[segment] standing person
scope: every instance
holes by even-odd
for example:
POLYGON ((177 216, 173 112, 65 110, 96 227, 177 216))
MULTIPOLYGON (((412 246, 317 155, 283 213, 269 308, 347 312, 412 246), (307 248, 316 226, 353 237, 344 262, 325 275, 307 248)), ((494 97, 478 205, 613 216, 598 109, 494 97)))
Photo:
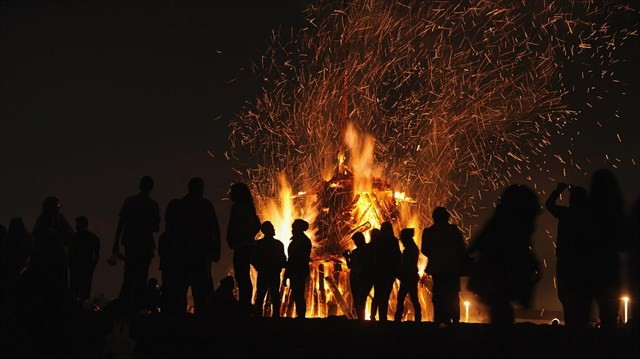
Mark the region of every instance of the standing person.
POLYGON ((623 250, 623 229, 625 221, 622 196, 615 176, 610 170, 600 169, 593 174, 587 202, 587 228, 589 247, 588 263, 590 263, 593 273, 591 292, 597 304, 601 326, 605 336, 609 336, 616 326, 621 288, 621 265, 618 254, 623 250))
POLYGON ((81 303, 90 298, 92 280, 95 268, 99 258, 100 246, 100 241, 98 237, 88 229, 89 224, 87 217, 81 216, 76 219, 76 233, 73 237, 71 243, 69 259, 70 265, 70 285, 72 293, 77 300, 81 303))
POLYGON ((530 307, 535 283, 540 279, 539 264, 531 250, 533 233, 535 229, 535 221, 540 212, 540 207, 537 196, 530 188, 520 185, 511 185, 501 195, 493 214, 470 246, 469 253, 475 256, 476 262, 474 270, 471 274, 468 286, 488 306, 491 323, 498 329, 500 340, 505 340, 514 322, 514 313, 511 302, 515 302, 526 308, 530 307))
POLYGON ((432 300, 434 308, 434 321, 441 324, 458 323, 460 319, 459 295, 460 287, 460 277, 463 272, 466 256, 465 243, 461 232, 456 225, 449 223, 450 213, 443 207, 436 207, 432 213, 433 225, 423 231, 422 240, 422 252, 428 259, 426 273, 432 276, 433 284, 433 293, 432 300))
POLYGON ((115 265, 116 258, 121 257, 120 250, 120 243, 125 247, 124 260, 124 276, 119 298, 121 305, 130 310, 141 310, 144 306, 144 294, 148 277, 148 271, 155 248, 153 233, 159 230, 160 217, 158 204, 149 196, 155 183, 150 176, 143 176, 139 183, 140 192, 127 198, 124 202, 119 214, 119 218, 114 241, 112 255, 108 263, 115 265))
POLYGON ((2 263, 3 279, 7 279, 10 283, 14 283, 24 268, 28 265, 33 249, 33 242, 31 237, 25 226, 22 217, 12 218, 9 224, 8 230, 5 234, 7 238, 2 243, 2 263))
POLYGON ((35 275, 43 286, 43 292, 60 295, 69 290, 68 269, 68 247, 73 236, 73 230, 66 219, 60 212, 60 201, 55 197, 47 197, 43 202, 42 207, 42 211, 35 224, 32 233, 34 240, 34 249, 30 267, 35 275))
POLYGON ((259 232, 261 224, 256 212, 252 195, 247 185, 241 182, 237 182, 231 186, 229 194, 232 203, 230 218, 227 231, 227 242, 230 248, 234 251, 233 256, 233 268, 235 277, 238 287, 240 304, 246 308, 250 308, 253 288, 250 276, 250 265, 255 243, 255 236, 259 232))
MULTIPOLYGON (((194 303, 194 310, 196 314, 202 314, 206 303, 211 301, 213 293, 213 281, 211 273, 211 262, 218 262, 220 258, 220 230, 215 210, 211 202, 204 197, 204 182, 202 178, 195 177, 188 182, 188 194, 182 198, 172 201, 167 208, 166 213, 167 233, 170 237, 165 239, 173 242, 173 254, 179 260, 163 263, 163 269, 175 271, 178 275, 180 303, 186 303, 187 289, 191 286, 194 303), (172 265, 178 265, 183 268, 165 268, 172 265)), ((165 252, 163 247, 163 256, 168 257, 165 252)))
MULTIPOLYGON (((372 228, 370 232, 370 241, 368 244, 369 256, 369 263, 370 267, 368 271, 371 281, 371 288, 368 289, 367 296, 368 296, 374 286, 374 277, 376 248, 380 234, 380 228, 372 228)), ((374 291, 374 295, 372 298, 370 312, 370 316, 369 320, 374 321, 378 308, 374 291)))
POLYGON ((558 297, 563 307, 565 325, 572 337, 580 334, 587 329, 591 302, 588 291, 590 279, 589 269, 592 265, 587 260, 588 256, 585 247, 587 243, 585 223, 587 192, 583 187, 569 186, 563 183, 559 183, 556 188, 550 195, 545 204, 546 209, 558 220, 556 243, 556 273, 558 297), (556 204, 561 194, 569 188, 569 207, 556 204))
POLYGON ((266 221, 261 225, 261 230, 264 236, 257 242, 253 259, 253 264, 258 273, 257 284, 257 295, 255 303, 257 316, 263 316, 263 304, 268 290, 271 298, 272 312, 272 317, 280 317, 280 274, 286 263, 286 258, 283 243, 275 238, 275 228, 271 222, 266 221))
POLYGON ((305 318, 306 314, 306 300, 305 295, 306 283, 310 273, 309 264, 312 246, 311 242, 304 232, 309 228, 309 223, 301 219, 296 219, 292 225, 292 237, 288 249, 288 260, 286 265, 286 269, 284 277, 285 282, 289 278, 291 287, 292 295, 296 308, 296 313, 298 318, 305 318))
POLYGON ((414 320, 421 323, 421 307, 418 296, 418 260, 420 251, 413 239, 415 231, 413 228, 406 228, 401 230, 400 235, 400 240, 404 247, 404 251, 402 252, 400 274, 399 273, 400 287, 397 296, 397 306, 395 316, 395 321, 401 321, 404 311, 404 302, 407 294, 409 294, 414 310, 414 320))
POLYGON ((401 263, 401 254, 398 240, 394 235, 392 226, 390 222, 385 222, 381 225, 379 238, 376 240, 376 244, 374 249, 375 253, 374 272, 373 276, 374 282, 374 300, 378 308, 378 319, 381 321, 387 321, 389 299, 396 276, 398 275, 401 263))
POLYGON ((24 224, 22 218, 14 218, 10 221, 8 230, 6 234, 6 239, 0 244, 2 249, 2 273, 2 300, 4 305, 6 298, 13 297, 14 287, 21 273, 28 264, 33 250, 33 245, 31 237, 24 224))
POLYGON ((356 247, 352 252, 346 251, 344 254, 347 264, 350 270, 349 275, 351 291, 353 297, 354 305, 356 309, 357 318, 361 320, 365 320, 365 309, 367 297, 373 285, 372 276, 372 255, 369 247, 362 232, 357 232, 353 234, 352 239, 356 247))

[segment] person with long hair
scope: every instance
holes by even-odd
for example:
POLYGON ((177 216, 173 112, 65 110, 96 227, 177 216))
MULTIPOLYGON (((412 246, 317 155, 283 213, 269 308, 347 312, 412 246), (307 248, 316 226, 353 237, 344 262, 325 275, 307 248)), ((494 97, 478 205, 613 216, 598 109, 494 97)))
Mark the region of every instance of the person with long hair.
POLYGON ((388 311, 388 303, 395 279, 399 274, 401 263, 401 253, 398 240, 395 236, 392 226, 390 222, 383 222, 380 228, 380 234, 376 241, 374 249, 375 254, 373 275, 374 287, 374 301, 377 305, 378 320, 383 321, 387 321, 388 311))
POLYGON ((592 264, 590 268, 591 273, 584 273, 592 278, 591 294, 597 304, 601 326, 604 331, 609 332, 614 329, 616 325, 621 287, 621 266, 619 254, 623 249, 623 231, 625 220, 622 195, 615 176, 610 170, 600 169, 593 174, 587 204, 587 218, 586 222, 588 242, 588 262, 592 264))
POLYGON ((236 182, 230 188, 229 195, 232 202, 231 212, 227 232, 227 242, 229 246, 233 251, 233 266, 235 277, 238 287, 240 304, 249 309, 251 305, 251 299, 253 288, 250 276, 250 269, 253 252, 256 243, 255 237, 260 230, 261 223, 257 215, 252 195, 247 185, 241 182, 236 182))
POLYGON ((514 321, 514 313, 511 302, 514 302, 525 308, 530 307, 535 283, 539 280, 539 263, 531 249, 532 243, 532 235, 535 229, 535 221, 541 210, 536 194, 528 187, 520 185, 511 185, 502 193, 492 216, 484 226, 470 246, 469 252, 475 259, 475 265, 468 286, 471 291, 476 293, 484 303, 488 306, 491 323, 504 330, 510 327, 514 321))

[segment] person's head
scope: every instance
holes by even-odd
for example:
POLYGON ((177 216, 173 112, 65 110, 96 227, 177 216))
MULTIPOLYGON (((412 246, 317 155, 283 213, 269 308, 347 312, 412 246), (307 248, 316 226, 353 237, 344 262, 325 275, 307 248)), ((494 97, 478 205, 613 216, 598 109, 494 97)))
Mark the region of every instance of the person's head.
POLYGON ((309 223, 306 221, 302 219, 295 219, 292 225, 292 232, 294 235, 303 233, 307 230, 309 229, 309 223))
POLYGON ((87 217, 83 216, 81 216, 76 218, 76 230, 80 232, 80 231, 84 231, 88 230, 88 221, 87 217))
POLYGON ((229 192, 229 197, 233 203, 248 204, 254 206, 253 198, 251 192, 249 188, 245 183, 241 182, 236 182, 231 185, 229 192))
POLYGON ((153 278, 149 278, 148 283, 148 287, 151 288, 157 288, 158 284, 158 280, 157 279, 152 277, 153 278))
POLYGON ((139 184, 139 188, 142 193, 149 194, 153 188, 154 184, 153 178, 150 176, 145 176, 140 179, 139 184))
POLYGON ((219 282, 218 291, 227 292, 233 292, 233 290, 235 286, 235 281, 233 276, 226 276, 219 282))
POLYGON ((569 199, 570 203, 570 207, 578 206, 585 203, 587 199, 587 191, 584 187, 574 186, 570 191, 570 195, 569 199))
POLYGON ((387 238, 390 237, 394 237, 394 234, 392 224, 389 222, 385 222, 381 224, 380 231, 380 236, 383 237, 387 238))
POLYGON ((443 224, 448 223, 450 216, 450 215, 446 208, 442 207, 436 207, 433 212, 432 215, 433 220, 435 224, 443 224))
POLYGON ((15 238, 20 237, 28 233, 22 218, 21 217, 17 217, 12 219, 11 220, 6 235, 11 238, 15 238))
POLYGON ((58 198, 51 196, 46 198, 45 199, 42 204, 42 210, 43 214, 52 215, 54 215, 58 213, 60 208, 60 202, 58 198))
POLYGON ((202 178, 198 177, 194 177, 189 180, 188 185, 188 194, 193 195, 201 197, 204 195, 204 182, 202 178))
POLYGON ((265 237, 274 237, 275 235, 275 229, 273 225, 270 221, 266 221, 262 223, 261 228, 261 232, 263 233, 265 237))
POLYGON ((616 177, 613 172, 607 169, 600 169, 594 173, 591 180, 591 184, 589 192, 589 197, 588 201, 595 206, 603 207, 603 209, 612 212, 622 212, 623 201, 620 189, 616 177))
POLYGON ((507 187, 500 197, 494 213, 493 220, 502 225, 516 226, 523 230, 533 232, 535 225, 535 218, 540 214, 541 210, 537 195, 529 187, 522 185, 515 184, 507 187))
POLYGON ((352 239, 357 248, 360 248, 366 245, 366 242, 364 234, 361 232, 357 232, 352 235, 352 239))
POLYGON ((379 238, 380 234, 380 229, 378 228, 373 228, 372 230, 371 228, 370 235, 371 243, 373 243, 379 238))
POLYGON ((400 239, 403 244, 404 245, 408 244, 412 242, 413 242, 413 238, 415 233, 415 229, 413 228, 405 228, 400 231, 400 239))

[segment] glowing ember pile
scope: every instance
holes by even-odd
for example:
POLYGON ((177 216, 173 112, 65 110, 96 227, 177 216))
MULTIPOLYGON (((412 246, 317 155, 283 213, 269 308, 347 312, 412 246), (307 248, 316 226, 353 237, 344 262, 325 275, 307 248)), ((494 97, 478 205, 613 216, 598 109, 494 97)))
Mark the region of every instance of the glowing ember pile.
MULTIPOLYGON (((325 316, 331 311, 322 303, 349 303, 345 269, 338 258, 342 250, 352 247, 349 238, 354 231, 366 231, 389 219, 396 228, 429 226, 432 208, 442 205, 452 210, 453 220, 459 223, 474 212, 473 204, 485 190, 503 187, 514 173, 525 174, 537 166, 543 172, 545 163, 531 161, 532 156, 540 155, 549 144, 553 132, 558 132, 577 115, 564 101, 572 86, 564 83, 561 65, 594 55, 601 59, 597 72, 580 64, 584 72, 617 81, 606 68, 617 45, 636 32, 610 28, 608 18, 636 10, 604 1, 540 2, 501 0, 480 0, 461 4, 445 1, 354 0, 321 2, 307 10, 307 28, 282 36, 275 31, 268 49, 253 68, 262 86, 261 94, 231 123, 231 140, 236 158, 247 152, 256 165, 246 170, 245 178, 255 194, 261 218, 273 221, 279 238, 288 246, 291 222, 302 217, 312 224, 313 257, 318 261, 313 270, 309 302, 311 316, 325 316), (326 289, 335 285, 342 294, 326 289)), ((587 100, 598 97, 596 89, 588 89, 587 100)))

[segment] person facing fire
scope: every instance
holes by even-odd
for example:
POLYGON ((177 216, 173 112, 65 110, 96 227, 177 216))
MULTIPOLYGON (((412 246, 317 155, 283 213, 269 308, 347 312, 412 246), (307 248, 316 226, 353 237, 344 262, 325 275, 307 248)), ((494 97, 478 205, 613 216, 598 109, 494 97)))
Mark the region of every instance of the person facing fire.
POLYGON ((422 240, 422 252, 428 259, 426 273, 432 276, 433 284, 433 293, 432 300, 434 307, 434 321, 438 323, 458 323, 460 318, 459 296, 460 286, 460 277, 463 272, 466 258, 466 250, 463 235, 456 225, 449 223, 450 213, 443 207, 436 207, 432 213, 433 225, 423 231, 422 240))
POLYGON ((395 315, 395 321, 401 321, 404 313, 404 303, 406 295, 409 294, 414 310, 414 320, 421 323, 421 307, 418 296, 418 260, 420 252, 413 238, 415 231, 413 228, 406 228, 401 230, 400 235, 400 240, 405 248, 402 253, 401 266, 399 276, 400 282, 400 286, 397 297, 397 307, 395 315))
POLYGON ((349 274, 351 291, 353 296, 354 306, 355 306, 358 319, 365 320, 365 305, 367 297, 373 285, 372 276, 372 257, 370 247, 366 242, 363 232, 357 232, 353 234, 352 239, 356 247, 353 251, 345 251, 344 256, 350 270, 349 274))
POLYGON ((122 257, 120 253, 120 243, 125 247, 124 260, 124 276, 119 298, 124 307, 133 311, 143 309, 144 303, 144 292, 147 284, 149 267, 155 250, 155 245, 153 233, 159 231, 160 217, 158 203, 149 196, 155 183, 150 176, 143 176, 139 183, 140 192, 127 198, 124 202, 119 214, 119 218, 111 257, 108 263, 115 265, 116 258, 122 257))
POLYGON ((94 271, 99 258, 100 246, 100 241, 98 236, 88 230, 88 219, 83 216, 76 218, 76 233, 72 238, 69 257, 70 281, 70 285, 72 293, 81 303, 90 298, 91 287, 94 271))
POLYGON ((240 304, 248 310, 251 306, 251 298, 253 290, 250 274, 251 258, 253 254, 255 243, 255 237, 260 229, 261 223, 257 215, 252 195, 247 185, 241 182, 236 182, 230 188, 229 195, 232 202, 231 212, 227 232, 227 242, 229 246, 233 251, 233 268, 236 282, 238 287, 240 304))
POLYGON ((375 256, 374 263, 374 300, 378 307, 378 317, 380 321, 387 321, 389 299, 395 278, 398 275, 401 263, 401 254, 398 240, 394 235, 393 229, 390 222, 383 222, 380 229, 380 234, 374 249, 375 256))
POLYGON ((272 317, 279 317, 280 305, 280 274, 286 263, 286 258, 283 243, 275 238, 275 228, 271 222, 266 221, 261 225, 261 230, 264 235, 262 239, 258 240, 255 249, 253 260, 253 265, 258 272, 257 283, 257 296, 255 302, 257 316, 263 316, 263 305, 267 290, 271 296, 272 313, 272 317))
POLYGON ((311 241, 304 232, 309 229, 309 223, 301 219, 296 219, 292 225, 292 237, 288 249, 288 259, 285 272, 284 280, 289 279, 292 293, 296 308, 296 313, 298 318, 304 318, 306 314, 306 306, 305 289, 307 280, 310 272, 309 263, 312 246, 311 241))
POLYGON ((208 301, 213 293, 213 282, 211 272, 211 263, 220 261, 220 230, 215 210, 211 202, 204 197, 204 182, 202 178, 194 177, 188 183, 188 192, 186 196, 172 201, 166 209, 167 234, 171 236, 170 240, 176 242, 174 249, 182 260, 182 264, 176 261, 176 265, 182 265, 178 272, 182 277, 180 281, 180 303, 185 304, 188 287, 191 287, 194 303, 195 314, 202 314, 208 301))
POLYGON ((66 218, 60 212, 60 201, 55 197, 47 197, 42 204, 42 211, 35 224, 32 233, 32 237, 34 240, 34 247, 30 265, 31 271, 37 274, 37 277, 42 279, 43 288, 46 288, 45 292, 60 294, 67 291, 69 287, 68 276, 68 246, 74 233, 66 218))
POLYGON ((550 195, 545 204, 546 208, 558 221, 556 244, 556 254, 557 260, 556 273, 558 296, 563 308, 565 324, 571 336, 578 335, 587 328, 589 319, 590 303, 586 289, 589 285, 590 277, 583 274, 590 265, 586 259, 584 248, 586 242, 585 223, 587 192, 586 188, 559 183, 556 188, 550 195), (561 193, 569 189, 569 207, 556 204, 561 193))

